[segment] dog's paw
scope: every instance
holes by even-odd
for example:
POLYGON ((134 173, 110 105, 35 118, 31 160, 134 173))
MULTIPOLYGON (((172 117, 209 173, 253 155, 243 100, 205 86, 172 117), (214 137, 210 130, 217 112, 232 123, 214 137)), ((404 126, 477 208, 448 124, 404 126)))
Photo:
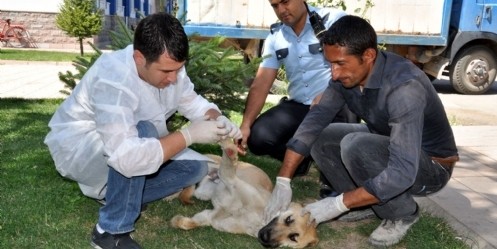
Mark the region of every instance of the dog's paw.
POLYGON ((191 218, 180 215, 176 215, 171 219, 170 223, 172 227, 181 229, 185 230, 189 230, 198 227, 198 224, 192 219, 191 218))
POLYGON ((194 203, 194 201, 190 198, 193 196, 195 189, 195 185, 192 185, 188 187, 183 189, 180 193, 178 197, 180 201, 183 205, 190 205, 194 203))

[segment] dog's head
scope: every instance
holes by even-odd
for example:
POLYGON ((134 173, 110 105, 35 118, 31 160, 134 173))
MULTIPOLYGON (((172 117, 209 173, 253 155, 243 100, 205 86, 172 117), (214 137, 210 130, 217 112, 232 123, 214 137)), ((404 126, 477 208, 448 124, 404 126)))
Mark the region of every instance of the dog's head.
POLYGON ((258 236, 259 242, 265 247, 275 248, 281 246, 285 246, 295 248, 302 248, 310 246, 314 246, 319 242, 317 235, 316 225, 315 221, 308 223, 310 216, 308 213, 303 216, 301 214, 302 206, 296 203, 292 203, 289 209, 276 217, 259 231, 258 236))

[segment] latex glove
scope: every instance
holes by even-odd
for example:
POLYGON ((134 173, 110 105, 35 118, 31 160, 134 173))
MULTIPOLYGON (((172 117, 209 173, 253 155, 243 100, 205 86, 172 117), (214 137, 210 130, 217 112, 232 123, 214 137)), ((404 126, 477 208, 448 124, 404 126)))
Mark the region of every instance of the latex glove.
POLYGON ((184 136, 186 143, 187 147, 194 143, 216 143, 221 140, 222 136, 228 135, 227 129, 223 127, 219 127, 218 122, 213 120, 209 120, 209 116, 205 116, 202 118, 197 120, 193 120, 189 126, 180 130, 181 134, 184 136))
POLYGON ((242 138, 242 134, 240 130, 237 125, 236 125, 232 122, 226 117, 222 115, 216 118, 216 120, 218 123, 218 127, 221 128, 226 128, 227 132, 228 130, 228 135, 225 137, 223 137, 224 140, 224 138, 228 137, 238 140, 242 138))
POLYGON ((315 220, 317 224, 332 219, 349 210, 343 203, 343 193, 335 197, 328 197, 313 203, 305 206, 302 211, 302 215, 306 213, 310 213, 310 217, 309 221, 315 220))
POLYGON ((267 224, 282 211, 286 211, 290 204, 292 197, 292 190, 290 184, 291 179, 284 177, 277 177, 276 183, 269 201, 264 211, 264 222, 267 224))

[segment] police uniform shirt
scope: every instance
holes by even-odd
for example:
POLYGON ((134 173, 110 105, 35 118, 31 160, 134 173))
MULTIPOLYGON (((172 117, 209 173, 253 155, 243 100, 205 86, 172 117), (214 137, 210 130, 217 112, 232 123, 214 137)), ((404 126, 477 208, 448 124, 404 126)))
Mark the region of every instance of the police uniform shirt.
MULTIPOLYGON (((264 44, 262 57, 267 57, 261 62, 260 67, 278 69, 284 64, 288 82, 289 80, 288 93, 289 99, 308 105, 310 105, 315 97, 325 89, 331 77, 331 72, 329 63, 324 58, 319 42, 315 35, 309 20, 307 19, 305 26, 300 35, 298 37, 290 26, 280 23, 271 26, 271 34, 268 35, 264 44)), ((347 14, 340 10, 325 8, 320 9, 309 6, 310 11, 315 11, 324 19, 326 28, 329 28, 333 22, 347 14)))

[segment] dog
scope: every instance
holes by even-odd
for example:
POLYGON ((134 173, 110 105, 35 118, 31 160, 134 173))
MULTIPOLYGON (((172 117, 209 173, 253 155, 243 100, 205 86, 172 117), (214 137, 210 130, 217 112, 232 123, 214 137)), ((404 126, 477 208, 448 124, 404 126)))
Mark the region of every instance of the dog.
POLYGON ((198 185, 197 189, 187 188, 180 196, 180 200, 184 203, 192 203, 188 199, 192 195, 201 200, 208 200, 212 201, 213 209, 205 209, 191 217, 176 215, 170 221, 171 227, 188 230, 201 226, 211 226, 217 230, 237 234, 247 234, 254 237, 258 237, 261 244, 266 247, 288 246, 294 248, 302 248, 316 245, 318 241, 315 221, 309 222, 309 214, 301 215, 302 205, 293 202, 288 210, 275 218, 265 226, 263 216, 264 209, 271 195, 273 185, 268 175, 258 167, 246 162, 238 161, 237 147, 231 140, 222 140, 220 144, 223 152, 221 157, 214 155, 206 155, 215 162, 209 164, 209 173, 198 185))

